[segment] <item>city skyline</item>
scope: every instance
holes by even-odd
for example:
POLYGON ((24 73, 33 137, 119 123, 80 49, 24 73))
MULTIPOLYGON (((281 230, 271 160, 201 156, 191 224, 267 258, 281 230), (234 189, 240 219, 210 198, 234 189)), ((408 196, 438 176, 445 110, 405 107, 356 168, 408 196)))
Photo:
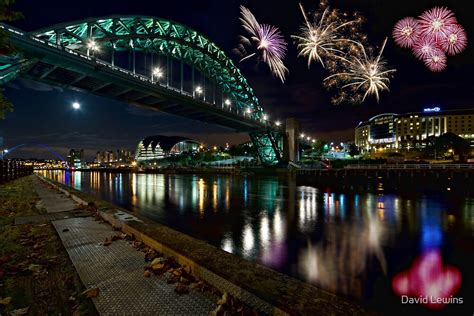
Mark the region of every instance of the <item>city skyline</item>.
MULTIPOLYGON (((250 82, 266 111, 270 113, 271 119, 299 118, 303 130, 321 139, 340 141, 353 140, 355 125, 377 114, 391 112, 399 113, 419 111, 427 107, 439 106, 444 109, 460 109, 472 107, 473 90, 474 83, 471 75, 473 51, 470 45, 460 56, 450 57, 447 70, 438 74, 432 73, 389 38, 384 54, 390 65, 398 69, 390 85, 390 92, 382 92, 379 104, 370 99, 359 105, 330 105, 330 94, 321 86, 324 69, 317 64, 308 69, 305 60, 297 58, 296 46, 289 36, 297 32, 301 17, 295 4, 278 4, 272 12, 273 16, 269 20, 265 14, 269 4, 264 1, 257 3, 243 2, 266 22, 278 25, 289 43, 289 51, 286 60, 290 73, 284 85, 270 75, 265 66, 248 63, 237 63, 238 57, 231 52, 237 44, 241 30, 238 19, 239 3, 233 1, 224 5, 216 1, 206 1, 198 5, 190 3, 192 10, 181 11, 182 4, 151 5, 137 4, 132 13, 155 15, 183 22, 212 38, 236 63, 250 82), (214 28, 215 24, 226 26, 221 28, 214 28)), ((96 151, 111 148, 135 148, 141 138, 157 134, 186 136, 208 144, 238 143, 248 140, 247 135, 233 132, 220 127, 147 110, 83 93, 56 88, 20 79, 7 84, 6 95, 15 104, 15 112, 7 114, 7 119, 1 122, 0 131, 8 147, 23 143, 45 143, 64 153, 71 148, 84 148, 87 156, 93 156, 96 151), (70 105, 80 101, 81 109, 75 112, 70 105), (35 132, 24 130, 22 126, 30 126, 35 132), (30 100, 34 100, 39 106, 32 105, 30 100)), ((465 4, 453 1, 424 1, 414 4, 397 5, 389 3, 383 6, 367 0, 350 6, 339 1, 332 1, 333 5, 352 12, 356 10, 366 17, 365 29, 372 43, 381 42, 385 36, 389 36, 395 22, 407 15, 418 16, 425 8, 437 5, 449 6, 470 35, 473 27, 469 22, 465 4)), ((87 3, 74 3, 75 10, 58 1, 46 1, 41 8, 60 11, 62 15, 34 16, 35 6, 19 1, 14 7, 25 14, 25 19, 12 24, 28 31, 43 28, 56 23, 85 18, 85 11, 90 17, 131 12, 125 1, 115 1, 113 5, 106 2, 94 6, 94 11, 86 11, 87 3)), ((20 158, 29 158, 34 153, 40 158, 48 158, 47 152, 30 147, 18 152, 20 158)), ((304 1, 304 5, 314 10, 317 5, 311 1, 304 1)))

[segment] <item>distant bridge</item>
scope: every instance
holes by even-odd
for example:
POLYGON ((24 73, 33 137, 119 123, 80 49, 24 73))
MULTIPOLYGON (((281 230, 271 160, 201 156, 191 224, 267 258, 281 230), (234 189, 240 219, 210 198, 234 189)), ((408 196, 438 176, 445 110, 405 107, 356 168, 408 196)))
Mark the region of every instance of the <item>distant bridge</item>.
POLYGON ((292 136, 288 138, 284 124, 271 123, 250 86, 240 71, 221 49, 206 37, 185 25, 164 19, 144 16, 116 16, 84 19, 83 20, 55 25, 38 31, 26 32, 5 24, 0 24, 0 28, 9 33, 11 43, 18 48, 20 53, 15 56, 0 56, 0 84, 19 76, 52 85, 83 91, 129 103, 143 108, 160 111, 229 128, 241 132, 248 132, 263 163, 270 165, 295 159, 298 129, 291 128, 292 136), (293 148, 283 150, 284 145, 293 148))
POLYGON ((54 150, 49 146, 45 144, 29 143, 23 143, 25 144, 20 144, 10 148, 4 152, 0 152, 0 159, 2 159, 13 152, 14 151, 20 148, 25 147, 31 146, 40 147, 44 148, 50 152, 56 157, 62 161, 64 161, 68 166, 68 163, 66 159, 57 152, 54 150))

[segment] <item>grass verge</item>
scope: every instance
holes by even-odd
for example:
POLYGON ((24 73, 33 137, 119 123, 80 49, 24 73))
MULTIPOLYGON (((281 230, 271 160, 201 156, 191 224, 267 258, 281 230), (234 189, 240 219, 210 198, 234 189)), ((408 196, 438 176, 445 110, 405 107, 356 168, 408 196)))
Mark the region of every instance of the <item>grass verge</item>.
POLYGON ((38 197, 34 188, 34 176, 28 176, 0 186, 0 315, 6 314, 17 315, 25 314, 34 315, 98 315, 90 298, 83 298, 80 294, 85 290, 54 228, 51 223, 14 225, 14 218, 22 216, 32 216, 41 214, 45 211, 35 207, 38 197))

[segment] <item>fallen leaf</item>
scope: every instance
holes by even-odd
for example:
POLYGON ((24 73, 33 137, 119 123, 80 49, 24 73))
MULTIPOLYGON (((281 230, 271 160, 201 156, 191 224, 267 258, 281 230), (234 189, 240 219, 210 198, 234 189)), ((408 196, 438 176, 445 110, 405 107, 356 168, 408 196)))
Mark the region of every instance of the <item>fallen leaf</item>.
POLYGON ((11 259, 11 257, 9 256, 4 256, 0 257, 0 265, 1 265, 10 261, 11 259))
POLYGON ((156 272, 159 271, 163 270, 165 268, 165 264, 163 263, 156 263, 158 264, 151 265, 152 270, 156 272))
POLYGON ((28 270, 32 271, 33 272, 39 272, 42 268, 42 266, 38 264, 30 264, 27 269, 28 270))
POLYGON ((106 238, 104 242, 103 243, 104 246, 108 246, 111 245, 112 241, 107 238, 106 238))
POLYGON ((0 300, 0 305, 4 305, 5 306, 10 304, 12 300, 12 297, 6 297, 0 300))
POLYGON ((191 281, 189 279, 182 277, 180 277, 180 283, 185 284, 183 285, 187 285, 191 284, 191 281))
POLYGON ((177 276, 172 275, 167 279, 167 283, 169 284, 173 284, 178 282, 179 281, 179 277, 177 276))
POLYGON ((223 309, 222 305, 218 305, 217 308, 210 312, 210 315, 215 316, 224 314, 223 313, 223 309))
POLYGON ((143 272, 145 273, 142 275, 145 275, 143 276, 147 278, 151 276, 151 273, 147 270, 143 272))
POLYGON ((180 283, 178 283, 174 290, 176 293, 181 294, 185 294, 189 293, 189 288, 187 286, 180 283))
POLYGON ((81 293, 81 295, 91 298, 97 297, 98 296, 100 291, 99 288, 95 287, 91 288, 90 288, 81 293))
POLYGON ((28 313, 29 307, 25 307, 25 308, 16 309, 11 312, 10 314, 11 316, 15 316, 26 315, 28 313))
POLYGON ((228 295, 226 291, 222 296, 217 302, 218 305, 224 305, 226 304, 228 299, 228 295))
POLYGON ((166 259, 162 257, 157 258, 153 259, 153 260, 150 265, 152 266, 158 264, 164 263, 166 259))

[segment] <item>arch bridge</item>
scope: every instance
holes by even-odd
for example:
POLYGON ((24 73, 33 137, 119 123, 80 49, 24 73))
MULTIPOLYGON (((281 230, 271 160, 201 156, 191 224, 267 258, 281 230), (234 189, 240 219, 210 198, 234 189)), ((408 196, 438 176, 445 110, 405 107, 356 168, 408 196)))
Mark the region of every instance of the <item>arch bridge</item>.
POLYGON ((75 89, 122 101, 144 108, 168 113, 226 127, 239 132, 248 132, 264 164, 271 165, 284 161, 283 144, 286 138, 285 126, 269 122, 259 101, 246 79, 230 58, 211 40, 198 32, 182 24, 156 17, 115 15, 59 24, 32 32, 26 32, 2 23, 0 27, 10 35, 10 41, 20 52, 14 56, 0 56, 0 82, 4 83, 18 76, 60 87, 75 89))

